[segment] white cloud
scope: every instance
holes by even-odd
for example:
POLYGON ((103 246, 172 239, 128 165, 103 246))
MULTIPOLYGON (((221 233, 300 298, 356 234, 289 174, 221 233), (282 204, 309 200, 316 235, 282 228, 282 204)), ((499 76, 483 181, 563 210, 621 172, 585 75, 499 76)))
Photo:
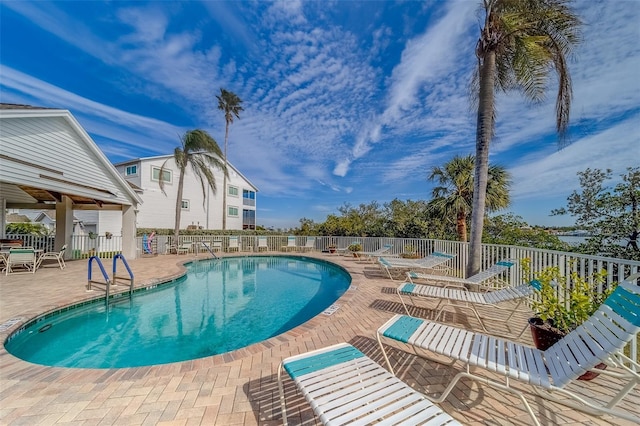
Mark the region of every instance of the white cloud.
POLYGON ((150 141, 154 141, 153 146, 160 151, 169 152, 177 143, 177 137, 186 130, 152 118, 129 113, 85 98, 69 92, 8 67, 0 65, 0 85, 6 93, 11 93, 11 97, 17 102, 30 103, 36 93, 38 100, 35 104, 58 108, 62 105, 72 113, 81 123, 85 127, 95 134, 108 139, 124 142, 131 145, 131 151, 135 152, 141 148, 146 149, 150 146, 150 141))
POLYGON ((638 131, 640 120, 640 114, 636 114, 630 118, 599 133, 588 136, 561 150, 552 151, 550 154, 530 160, 526 158, 521 159, 521 164, 510 169, 513 177, 512 197, 519 199, 530 199, 560 196, 567 196, 574 190, 579 188, 577 172, 583 171, 587 168, 612 169, 615 175, 624 173, 627 167, 638 166, 640 155, 640 138, 638 131))

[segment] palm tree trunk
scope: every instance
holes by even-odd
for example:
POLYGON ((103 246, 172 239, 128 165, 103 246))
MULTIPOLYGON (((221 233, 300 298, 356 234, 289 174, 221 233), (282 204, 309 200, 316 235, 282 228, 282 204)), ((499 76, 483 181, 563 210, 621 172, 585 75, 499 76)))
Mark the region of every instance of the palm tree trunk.
MULTIPOLYGON (((223 179, 223 193, 222 195, 223 199, 223 203, 222 230, 226 230, 227 203, 227 173, 225 173, 223 179)), ((228 137, 229 123, 227 120, 226 124, 225 135, 224 159, 225 167, 225 171, 227 168, 227 155, 228 137)))
POLYGON ((177 195, 175 217, 174 236, 176 245, 178 244, 178 240, 180 227, 183 193, 184 177, 186 167, 180 169, 180 174, 178 186, 177 191, 177 195))
POLYGON ((462 242, 467 242, 466 216, 465 212, 463 210, 459 210, 457 214, 456 223, 457 231, 459 239, 462 242))
POLYGON ((493 135, 495 103, 495 76, 496 56, 494 51, 490 50, 484 54, 480 71, 480 86, 477 125, 473 206, 471 221, 471 235, 469 261, 467 265, 467 277, 480 272, 482 251, 482 239, 486 201, 486 192, 488 179, 489 149, 490 142, 493 135))

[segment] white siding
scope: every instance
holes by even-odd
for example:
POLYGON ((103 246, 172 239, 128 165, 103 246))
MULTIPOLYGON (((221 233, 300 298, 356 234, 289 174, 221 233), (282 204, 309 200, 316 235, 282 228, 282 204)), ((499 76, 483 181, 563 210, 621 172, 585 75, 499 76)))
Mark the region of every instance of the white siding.
MULTIPOLYGON (((141 228, 173 228, 175 223, 175 210, 179 175, 173 157, 155 157, 141 160, 139 170, 140 182, 139 186, 144 190, 141 196, 143 203, 139 207, 137 218, 137 226, 141 228), (152 167, 162 167, 166 159, 167 168, 172 171, 172 182, 164 184, 164 189, 166 195, 160 190, 158 181, 152 181, 152 167)), ((224 175, 219 170, 214 170, 217 190, 215 194, 205 186, 205 197, 199 181, 188 167, 186 172, 182 198, 189 201, 189 209, 181 212, 181 229, 186 229, 188 225, 201 226, 205 229, 222 229, 222 197, 226 192, 223 187, 224 175)), ((242 230, 242 219, 243 203, 242 193, 243 189, 250 189, 257 192, 256 188, 235 170, 231 169, 229 175, 228 184, 238 187, 238 197, 228 197, 226 205, 238 207, 238 217, 227 217, 227 229, 242 230)), ((124 169, 120 168, 124 174, 124 169)))
POLYGON ((72 188, 75 194, 106 201, 130 204, 130 199, 122 189, 121 184, 105 167, 63 116, 51 116, 53 117, 2 118, 2 152, 17 161, 3 160, 0 169, 0 181, 16 184, 29 185, 63 193, 72 188), (91 188, 80 186, 74 182, 82 182, 91 188), (93 189, 107 190, 114 195, 93 189))
POLYGON ((104 236, 106 232, 111 232, 113 236, 122 236, 122 215, 120 211, 98 211, 99 215, 97 231, 98 235, 104 236))

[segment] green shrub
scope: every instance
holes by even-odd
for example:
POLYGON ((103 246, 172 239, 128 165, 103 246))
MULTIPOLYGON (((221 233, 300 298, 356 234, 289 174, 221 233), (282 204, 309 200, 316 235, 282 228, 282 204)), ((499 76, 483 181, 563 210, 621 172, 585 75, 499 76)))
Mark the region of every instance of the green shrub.
POLYGON ((549 323, 561 333, 565 334, 579 326, 595 312, 606 298, 615 288, 615 284, 599 293, 598 289, 606 280, 606 271, 596 272, 585 278, 581 277, 576 271, 572 271, 569 276, 562 275, 559 267, 548 267, 531 276, 529 259, 523 259, 522 263, 525 276, 529 276, 538 281, 540 285, 538 296, 532 303, 533 310, 540 319, 549 323))

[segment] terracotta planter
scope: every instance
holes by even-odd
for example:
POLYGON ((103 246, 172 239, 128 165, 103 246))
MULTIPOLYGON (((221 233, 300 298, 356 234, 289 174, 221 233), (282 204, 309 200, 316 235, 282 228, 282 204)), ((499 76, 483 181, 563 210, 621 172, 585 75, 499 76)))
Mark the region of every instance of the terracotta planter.
MULTIPOLYGON (((533 341, 536 348, 545 351, 562 338, 564 335, 551 326, 553 325, 544 322, 541 318, 534 317, 528 320, 533 341)), ((582 380, 587 381, 595 378, 600 374, 590 371, 589 371, 578 377, 578 380, 582 380)), ((606 364, 600 363, 595 366, 595 368, 604 370, 606 368, 606 364)))

